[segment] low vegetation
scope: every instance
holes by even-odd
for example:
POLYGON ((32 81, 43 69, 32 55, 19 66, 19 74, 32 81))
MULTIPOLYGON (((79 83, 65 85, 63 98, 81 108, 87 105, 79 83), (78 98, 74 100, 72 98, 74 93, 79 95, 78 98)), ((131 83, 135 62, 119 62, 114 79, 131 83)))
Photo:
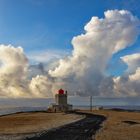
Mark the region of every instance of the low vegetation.
POLYGON ((45 130, 46 130, 57 127, 80 119, 84 117, 80 115, 71 114, 59 113, 54 113, 36 112, 31 112, 29 113, 18 113, 10 115, 5 116, 1 116, 0 119, 0 135, 3 134, 16 134, 23 133, 21 134, 28 133, 39 132, 45 130))
POLYGON ((101 114, 107 117, 107 119, 103 124, 103 125, 102 129, 99 130, 96 135, 96 140, 140 140, 140 113, 136 112, 130 112, 118 111, 104 110, 100 110, 98 111, 94 111, 94 113, 99 114, 101 114))

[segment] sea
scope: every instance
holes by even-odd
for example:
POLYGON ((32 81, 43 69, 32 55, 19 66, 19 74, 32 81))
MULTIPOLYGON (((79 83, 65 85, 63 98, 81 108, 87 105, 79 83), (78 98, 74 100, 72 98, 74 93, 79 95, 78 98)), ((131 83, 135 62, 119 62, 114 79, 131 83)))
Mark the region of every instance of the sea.
MULTIPOLYGON (((46 111, 49 105, 56 102, 55 101, 53 98, 32 98, 34 99, 26 98, 11 99, 7 98, 0 98, 0 115, 4 115, 11 114, 19 112, 23 112, 38 111, 46 111)), ((93 108, 96 107, 102 107, 105 109, 118 109, 133 110, 140 111, 140 98, 104 98, 94 97, 92 101, 92 104, 93 108)), ((90 109, 90 98, 88 97, 69 97, 68 99, 68 103, 73 105, 73 108, 76 109, 90 109)))

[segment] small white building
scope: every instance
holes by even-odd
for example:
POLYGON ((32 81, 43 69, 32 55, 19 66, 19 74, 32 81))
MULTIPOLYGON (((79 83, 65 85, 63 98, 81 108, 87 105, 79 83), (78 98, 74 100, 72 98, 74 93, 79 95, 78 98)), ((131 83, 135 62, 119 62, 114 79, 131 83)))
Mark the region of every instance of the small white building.
POLYGON ((64 90, 62 89, 61 88, 55 96, 55 101, 56 103, 55 104, 51 104, 48 109, 49 110, 53 112, 61 112, 68 111, 72 110, 72 105, 68 104, 67 103, 67 92, 66 90, 64 94, 64 90))

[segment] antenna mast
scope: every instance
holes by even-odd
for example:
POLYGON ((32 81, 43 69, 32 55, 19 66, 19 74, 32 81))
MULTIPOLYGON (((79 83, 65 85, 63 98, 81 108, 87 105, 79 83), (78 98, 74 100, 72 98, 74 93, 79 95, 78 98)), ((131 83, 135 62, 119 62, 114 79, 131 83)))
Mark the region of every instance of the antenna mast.
POLYGON ((90 96, 90 111, 92 111, 92 96, 90 96))

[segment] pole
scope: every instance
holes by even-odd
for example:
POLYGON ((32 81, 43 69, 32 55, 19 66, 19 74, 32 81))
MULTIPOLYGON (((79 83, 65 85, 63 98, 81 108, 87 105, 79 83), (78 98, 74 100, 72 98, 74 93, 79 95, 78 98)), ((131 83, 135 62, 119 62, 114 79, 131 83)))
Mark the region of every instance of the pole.
POLYGON ((92 111, 92 96, 90 96, 90 111, 92 111))

